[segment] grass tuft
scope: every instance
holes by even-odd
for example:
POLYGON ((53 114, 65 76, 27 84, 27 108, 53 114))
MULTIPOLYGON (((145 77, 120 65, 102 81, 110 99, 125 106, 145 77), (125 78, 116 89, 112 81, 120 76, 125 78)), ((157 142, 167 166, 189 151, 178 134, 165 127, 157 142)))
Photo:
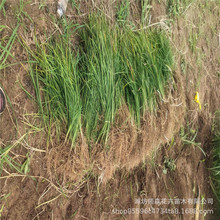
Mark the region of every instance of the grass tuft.
POLYGON ((120 51, 121 55, 120 67, 123 74, 123 79, 124 95, 126 102, 128 105, 131 113, 134 117, 139 126, 142 117, 146 110, 154 111, 157 106, 157 96, 158 92, 163 98, 165 94, 165 87, 166 83, 171 76, 170 68, 172 68, 172 55, 168 40, 167 39, 163 32, 156 30, 142 30, 139 32, 133 32, 131 29, 127 28, 123 30, 119 30, 118 34, 119 38, 120 51))
POLYGON ((43 44, 37 43, 37 52, 31 53, 37 63, 32 66, 30 73, 33 82, 40 111, 48 128, 48 133, 55 124, 59 134, 65 124, 66 128, 66 135, 75 141, 82 127, 85 132, 88 140, 99 141, 107 143, 109 131, 114 124, 114 118, 118 110, 123 104, 127 104, 130 110, 132 116, 139 127, 141 124, 141 118, 147 110, 155 111, 158 97, 164 97, 167 82, 172 76, 171 72, 172 64, 172 54, 170 46, 165 34, 159 30, 142 30, 135 33, 128 25, 112 24, 102 15, 95 16, 89 16, 88 23, 81 28, 78 33, 80 41, 77 50, 71 43, 71 34, 65 34, 52 39, 43 44))
POLYGON ((194 0, 168 0, 166 1, 168 14, 173 17, 176 17, 180 15, 186 10, 188 6, 194 2, 194 0))
POLYGON ((117 3, 116 10, 117 8, 116 18, 118 22, 127 22, 128 16, 129 18, 130 10, 130 1, 128 0, 120 0, 122 1, 117 1, 117 3))
MULTIPOLYGON (((13 56, 10 52, 14 43, 16 38, 16 34, 19 27, 19 25, 17 25, 14 29, 12 33, 9 38, 7 36, 0 38, 0 70, 4 69, 6 67, 10 65, 6 65, 6 60, 7 60, 9 56, 13 58, 13 56)), ((0 26, 0 34, 2 34, 4 30, 9 29, 7 26, 1 25, 0 26)))
POLYGON ((216 115, 216 119, 214 129, 214 137, 212 142, 213 146, 213 152, 212 150, 213 160, 211 170, 212 174, 212 178, 213 188, 215 194, 220 204, 220 122, 220 111, 217 111, 216 115))
POLYGON ((79 54, 72 49, 73 47, 70 42, 70 35, 67 33, 54 39, 51 39, 44 43, 36 42, 37 46, 37 53, 30 52, 35 60, 36 64, 32 65, 30 73, 31 79, 32 79, 40 112, 45 123, 49 133, 51 132, 51 128, 55 125, 58 138, 61 131, 62 127, 66 126, 66 135, 74 141, 77 137, 79 131, 81 127, 81 111, 82 105, 80 95, 80 78, 78 68, 79 54))
POLYGON ((88 24, 85 27, 80 34, 82 49, 82 58, 80 63, 83 83, 83 91, 82 95, 83 105, 83 113, 84 123, 86 130, 87 137, 94 139, 106 139, 114 119, 115 114, 120 105, 122 89, 121 80, 118 51, 116 30, 110 30, 110 24, 103 18, 99 19, 96 17, 90 17, 88 24))

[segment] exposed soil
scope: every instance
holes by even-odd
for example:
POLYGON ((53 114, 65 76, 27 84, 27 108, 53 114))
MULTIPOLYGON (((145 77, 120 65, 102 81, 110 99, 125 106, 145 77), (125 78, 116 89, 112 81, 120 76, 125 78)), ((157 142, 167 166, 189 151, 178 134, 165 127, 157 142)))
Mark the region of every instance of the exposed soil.
MULTIPOLYGON (((48 143, 45 129, 40 129, 41 121, 37 114, 37 105, 27 94, 22 87, 34 96, 34 89, 28 74, 27 53, 21 43, 22 41, 34 49, 35 45, 34 37, 41 41, 45 40, 45 32, 47 36, 63 33, 55 16, 56 2, 51 0, 42 8, 39 1, 31 1, 25 4, 23 11, 27 13, 17 17, 20 1, 8 0, 4 7, 6 15, 0 14, 0 24, 8 25, 9 29, 3 31, 0 37, 9 36, 19 18, 21 24, 18 31, 18 36, 11 51, 14 58, 10 57, 7 63, 18 63, 0 71, 0 82, 8 98, 8 104, 6 109, 0 117, 0 144, 2 148, 15 143, 20 140, 13 149, 10 156, 22 164, 30 157, 30 169, 28 174, 20 174, 10 167, 5 166, 0 178, 0 219, 99 219, 204 219, 218 219, 216 203, 210 185, 209 173, 212 132, 212 125, 215 111, 220 108, 219 51, 220 46, 218 24, 220 11, 215 2, 203 7, 206 4, 196 2, 186 9, 183 14, 169 21, 164 1, 157 3, 153 1, 151 12, 151 23, 164 22, 163 28, 170 32, 176 63, 174 81, 166 95, 166 100, 161 101, 158 112, 155 116, 148 114, 143 117, 140 131, 129 120, 125 121, 129 114, 125 106, 118 112, 115 125, 110 134, 109 150, 105 150, 102 146, 90 146, 94 150, 90 152, 83 133, 78 141, 75 149, 71 150, 70 145, 64 141, 65 137, 60 140, 54 139, 52 143, 48 143), (135 208, 140 211, 151 207, 155 208, 155 213, 151 214, 138 213, 128 214, 123 214, 119 211, 135 208), (187 213, 182 213, 196 208, 200 210, 213 210, 215 214, 199 215, 187 213), (207 199, 206 204, 197 206, 190 199, 203 198, 207 199), (196 90, 200 93, 201 111, 194 99, 196 90), (151 199, 159 199, 163 204, 149 204, 151 199), (178 209, 181 213, 161 213, 161 211, 173 210, 178 209), (190 140, 198 132, 193 143, 184 142, 185 139, 190 140), (177 198, 187 200, 187 202, 182 201, 178 205, 177 198), (31 124, 39 127, 38 131, 34 130, 31 124), (200 148, 206 153, 205 157, 200 148), (195 39, 195 46, 191 43, 195 39)), ((90 11, 103 10, 110 19, 114 20, 115 10, 114 4, 109 1, 94 0, 90 2, 82 1, 81 5, 80 14, 69 5, 66 18, 82 24, 90 11)), ((140 6, 131 1, 131 19, 138 25, 140 18, 140 6)))

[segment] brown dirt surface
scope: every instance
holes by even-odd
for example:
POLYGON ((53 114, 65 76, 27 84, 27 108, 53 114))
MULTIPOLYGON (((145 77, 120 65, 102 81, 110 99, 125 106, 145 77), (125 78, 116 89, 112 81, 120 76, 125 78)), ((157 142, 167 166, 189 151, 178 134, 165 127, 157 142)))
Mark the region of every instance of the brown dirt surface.
MULTIPOLYGON (((64 141, 65 137, 61 136, 60 140, 54 139, 52 143, 48 143, 46 129, 42 128, 36 104, 27 94, 35 95, 33 86, 28 73, 29 69, 27 61, 30 59, 22 43, 23 41, 34 50, 35 46, 35 38, 41 41, 45 41, 45 35, 50 36, 63 33, 56 16, 56 1, 52 0, 42 1, 25 1, 7 0, 4 6, 4 13, 0 11, 0 24, 9 27, 0 33, 0 39, 9 37, 18 22, 20 24, 14 44, 7 62, 13 65, 0 70, 0 85, 4 88, 8 102, 6 109, 0 117, 0 150, 12 145, 9 156, 19 164, 28 164, 28 170, 20 172, 2 162, 3 155, 0 154, 0 201, 0 219, 14 220, 45 219, 80 219, 129 219, 134 220, 157 219, 218 219, 216 203, 210 184, 210 174, 208 168, 210 164, 212 129, 212 125, 215 111, 220 108, 220 82, 219 78, 220 68, 220 40, 218 23, 220 15, 220 9, 215 1, 210 2, 197 0, 192 3, 179 15, 175 17, 169 14, 166 5, 166 1, 150 1, 150 23, 159 23, 169 34, 175 56, 175 68, 174 81, 166 95, 166 99, 159 102, 159 109, 156 115, 146 114, 142 119, 141 129, 137 129, 131 121, 126 120, 130 115, 125 105, 118 113, 115 125, 111 131, 109 141, 110 149, 106 150, 96 144, 92 144, 90 153, 85 137, 81 135, 74 150, 64 141), (203 210, 213 210, 215 214, 211 213, 196 215, 191 212, 196 209, 203 210), (207 199, 206 204, 197 205, 189 199, 207 199), (196 91, 200 93, 201 111, 194 99, 196 91), (147 214, 144 210, 154 207, 155 213, 147 214), (161 204, 151 204, 156 198, 161 204), (168 213, 176 209, 180 213, 168 213), (133 212, 122 214, 123 210, 133 212)), ((102 11, 114 22, 116 9, 116 1, 98 0, 89 1, 81 0, 81 6, 79 10, 69 4, 66 15, 68 20, 78 23, 83 23, 90 12, 102 11)), ((140 17, 141 5, 131 0, 130 18, 133 23, 140 24, 140 17)))

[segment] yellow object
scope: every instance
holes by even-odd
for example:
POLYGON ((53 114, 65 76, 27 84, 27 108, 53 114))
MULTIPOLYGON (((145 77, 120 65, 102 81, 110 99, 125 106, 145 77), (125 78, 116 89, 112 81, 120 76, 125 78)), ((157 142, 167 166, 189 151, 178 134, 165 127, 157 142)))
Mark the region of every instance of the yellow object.
POLYGON ((195 100, 199 105, 200 111, 201 109, 201 104, 199 98, 199 93, 197 92, 196 91, 195 100))

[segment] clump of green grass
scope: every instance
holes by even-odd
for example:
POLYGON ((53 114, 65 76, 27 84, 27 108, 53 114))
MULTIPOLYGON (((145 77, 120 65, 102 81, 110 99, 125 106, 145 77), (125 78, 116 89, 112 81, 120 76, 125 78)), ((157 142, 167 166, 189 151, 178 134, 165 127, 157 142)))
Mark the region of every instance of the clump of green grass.
POLYGON ((159 30, 143 30, 134 32, 129 26, 123 25, 122 27, 119 23, 112 24, 103 16, 90 16, 87 23, 78 32, 80 41, 77 49, 73 50, 73 46, 70 42, 70 35, 61 36, 38 46, 37 53, 31 55, 36 59, 36 64, 32 66, 31 77, 34 85, 39 107, 49 131, 52 125, 56 124, 57 130, 61 130, 62 126, 67 124, 67 134, 75 141, 80 129, 83 128, 86 134, 88 140, 107 142, 109 133, 111 128, 114 124, 114 118, 119 108, 124 104, 128 105, 132 116, 139 127, 141 124, 141 118, 147 110, 154 111, 157 106, 157 98, 165 96, 165 89, 167 82, 172 76, 171 72, 172 64, 172 55, 169 43, 164 33, 159 30))
MULTIPOLYGON (((12 32, 12 35, 11 33, 10 37, 2 35, 1 33, 5 30, 10 28, 5 25, 1 25, 0 23, 0 32, 1 36, 0 41, 0 70, 5 68, 6 66, 7 68, 6 61, 8 57, 9 56, 13 57, 11 53, 10 52, 14 42, 16 38, 16 33, 18 29, 19 25, 16 26, 12 32)), ((3 0, 0 4, 0 13, 2 9, 3 11, 4 13, 4 5, 6 1, 7 0, 3 0)))
POLYGON ((168 40, 162 32, 157 30, 151 31, 144 30, 137 32, 132 31, 128 26, 121 27, 118 23, 112 27, 105 18, 92 17, 82 32, 81 37, 83 44, 84 51, 81 66, 85 67, 84 72, 87 77, 84 77, 85 87, 85 92, 83 106, 86 123, 86 127, 89 134, 97 127, 102 127, 98 132, 99 134, 106 137, 114 120, 114 116, 122 102, 126 102, 138 125, 140 125, 141 117, 145 112, 147 108, 152 111, 156 108, 156 92, 160 93, 163 98, 165 94, 164 89, 167 81, 171 76, 170 68, 172 65, 172 55, 168 40))
POLYGON ((116 8, 117 10, 116 17, 117 21, 122 22, 126 22, 129 16, 130 12, 130 1, 128 0, 117 0, 116 8))
MULTIPOLYGON (((16 33, 18 29, 19 25, 17 25, 13 31, 10 37, 9 36, 9 40, 7 37, 0 39, 0 53, 1 51, 0 58, 0 70, 3 69, 9 65, 6 64, 6 60, 7 60, 9 56, 13 57, 11 53, 10 52, 16 38, 16 33)), ((8 27, 6 26, 0 25, 0 34, 4 29, 8 29, 8 27)))
POLYGON ((169 14, 174 17, 181 15, 187 7, 187 6, 193 2, 195 1, 193 0, 168 0, 166 1, 167 5, 167 9, 169 14))
POLYGON ((213 141, 214 146, 213 153, 214 157, 213 155, 213 165, 212 163, 213 169, 212 167, 214 182, 215 180, 215 191, 217 195, 219 202, 220 200, 220 132, 218 132, 218 133, 215 137, 213 141))
POLYGON ((5 12, 4 5, 6 1, 7 0, 2 0, 0 4, 0 12, 2 9, 4 16, 5 14, 5 12))
POLYGON ((80 34, 82 49, 82 58, 80 63, 83 82, 84 83, 82 96, 83 104, 83 109, 82 113, 84 118, 84 123, 86 130, 87 136, 99 139, 106 138, 114 119, 115 114, 120 104, 122 90, 121 85, 121 80, 119 66, 119 56, 117 43, 117 36, 115 30, 110 30, 110 24, 103 18, 99 19, 96 17, 91 17, 88 23, 80 34))
POLYGON ((144 27, 145 26, 148 19, 149 19, 150 11, 152 7, 151 5, 151 1, 149 0, 143 0, 139 1, 141 2, 141 23, 144 27))
POLYGON ((166 174, 169 172, 167 171, 175 171, 176 170, 176 166, 175 162, 176 162, 174 159, 170 158, 167 156, 165 156, 164 161, 164 166, 163 173, 166 174))
POLYGON ((36 95, 36 99, 39 107, 39 109, 50 135, 52 125, 56 127, 58 138, 62 128, 66 126, 65 133, 74 141, 77 137, 78 133, 81 127, 81 112, 82 104, 80 96, 80 77, 78 68, 79 56, 78 52, 73 50, 73 46, 70 42, 70 34, 65 34, 54 39, 49 40, 46 42, 41 44, 36 41, 37 50, 34 54, 31 50, 30 52, 34 59, 36 64, 33 64, 30 73, 31 78, 33 82, 36 95))
POLYGON ((132 114, 140 126, 141 116, 148 110, 152 111, 156 110, 157 104, 157 95, 159 94, 164 98, 166 82, 171 78, 172 58, 172 53, 167 39, 164 33, 158 30, 142 30, 138 32, 135 32, 127 27, 122 30, 118 30, 118 36, 119 40, 118 44, 120 48, 120 69, 123 80, 124 96, 127 103, 132 114))
MULTIPOLYGON (((26 159, 22 164, 19 160, 19 155, 17 155, 12 151, 16 148, 19 147, 22 142, 26 136, 26 133, 17 140, 13 143, 9 145, 5 146, 2 144, 0 147, 0 177, 2 173, 2 171, 6 171, 9 167, 11 171, 15 171, 19 173, 23 173, 27 174, 29 172, 29 168, 30 160, 28 154, 26 159)), ((23 161, 23 158, 22 159, 23 161)))
POLYGON ((76 9, 77 13, 80 14, 81 4, 81 0, 71 0, 70 2, 72 3, 72 7, 76 9))
POLYGON ((213 150, 212 152, 213 158, 212 167, 211 165, 212 179, 213 187, 214 193, 215 193, 218 200, 220 203, 220 112, 219 110, 216 114, 216 123, 214 127, 214 137, 212 142, 213 146, 213 150))
POLYGON ((7 164, 10 168, 15 170, 20 173, 21 173, 21 164, 20 164, 13 159, 9 154, 9 153, 13 147, 13 145, 11 145, 4 147, 0 147, 0 158, 1 156, 0 163, 0 175, 1 175, 4 168, 5 168, 5 164, 7 164))

